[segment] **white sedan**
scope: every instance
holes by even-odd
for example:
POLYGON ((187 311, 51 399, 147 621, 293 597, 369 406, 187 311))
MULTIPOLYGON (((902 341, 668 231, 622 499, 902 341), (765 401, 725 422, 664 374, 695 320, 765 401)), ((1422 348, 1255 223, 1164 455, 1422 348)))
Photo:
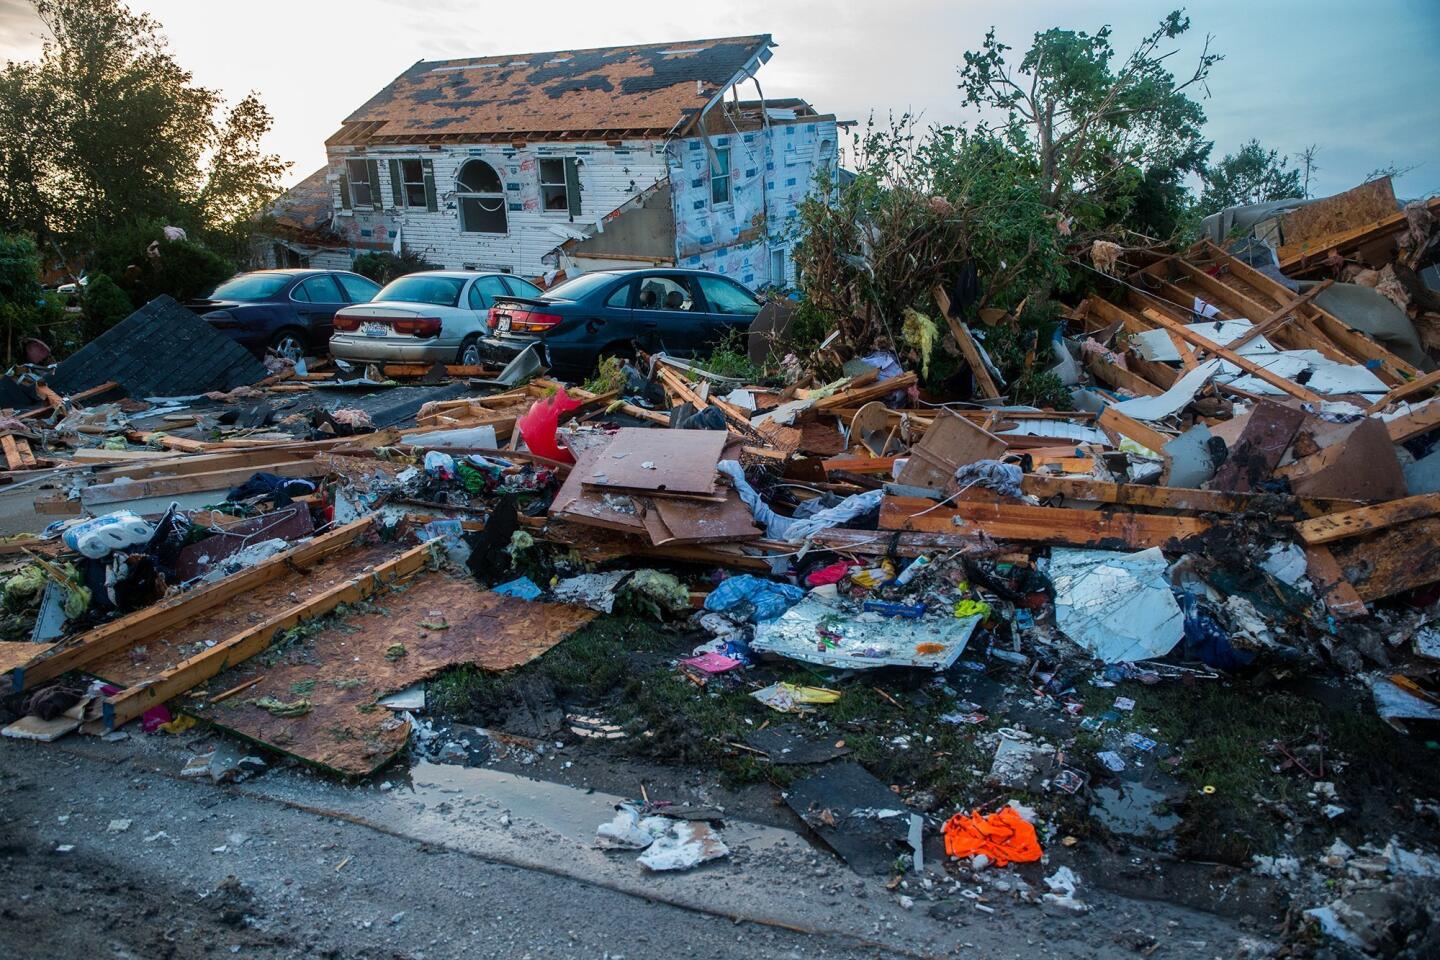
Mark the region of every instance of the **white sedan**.
POLYGON ((496 297, 540 297, 542 290, 527 280, 507 274, 460 271, 425 271, 402 276, 383 287, 371 302, 345 307, 334 315, 334 331, 329 344, 331 356, 352 362, 435 362, 477 365, 481 363, 479 339, 487 333, 487 314, 496 297))

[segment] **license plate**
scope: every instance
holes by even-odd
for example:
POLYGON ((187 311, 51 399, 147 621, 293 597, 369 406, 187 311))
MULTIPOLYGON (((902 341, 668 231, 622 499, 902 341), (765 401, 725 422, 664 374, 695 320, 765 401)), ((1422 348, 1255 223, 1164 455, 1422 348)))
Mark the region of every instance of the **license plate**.
POLYGON ((500 314, 497 320, 497 328, 500 333, 508 332, 511 328, 511 317, 507 314, 500 314))
POLYGON ((362 324, 361 330, 363 334, 368 337, 385 337, 389 335, 390 329, 386 324, 380 323, 370 322, 362 324))

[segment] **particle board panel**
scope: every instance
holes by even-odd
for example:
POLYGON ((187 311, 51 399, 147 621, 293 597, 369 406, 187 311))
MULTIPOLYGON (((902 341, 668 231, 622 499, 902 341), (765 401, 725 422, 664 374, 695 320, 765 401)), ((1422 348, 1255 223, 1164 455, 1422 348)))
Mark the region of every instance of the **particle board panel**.
POLYGON ((353 578, 396 554, 396 544, 361 544, 318 559, 312 564, 287 571, 282 575, 252 588, 230 602, 202 612, 177 624, 173 629, 145 638, 144 642, 116 651, 85 666, 84 671, 119 686, 128 687, 174 667, 205 649, 262 621, 268 616, 290 606, 301 603, 353 578))
POLYGON ((470 663, 488 671, 511 670, 543 654, 596 616, 591 610, 567 605, 525 601, 481 590, 474 582, 433 571, 411 581, 404 590, 376 593, 368 606, 289 648, 270 667, 252 660, 213 678, 210 692, 226 691, 256 679, 243 693, 214 704, 202 699, 191 711, 235 734, 347 776, 362 776, 377 770, 402 750, 409 736, 409 722, 375 703, 380 697, 420 682, 451 666, 470 663), (298 717, 277 716, 253 702, 268 697, 287 703, 308 700, 309 710, 298 717), (403 646, 403 656, 391 653, 394 644, 403 646))
POLYGON ((621 428, 598 455, 588 460, 586 470, 580 471, 583 485, 602 490, 637 492, 651 495, 712 496, 716 493, 716 465, 729 439, 728 432, 701 430, 663 430, 647 428, 621 428))
POLYGON ((736 493, 730 490, 722 503, 683 500, 676 498, 657 498, 644 504, 644 525, 654 544, 660 546, 669 543, 717 543, 760 539, 764 532, 755 524, 749 509, 736 493))

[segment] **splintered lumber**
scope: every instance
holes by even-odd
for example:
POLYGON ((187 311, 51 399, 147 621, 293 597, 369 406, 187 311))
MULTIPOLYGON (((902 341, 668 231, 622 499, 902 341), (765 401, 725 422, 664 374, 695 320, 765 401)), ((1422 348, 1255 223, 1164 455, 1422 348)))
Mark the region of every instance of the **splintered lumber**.
MULTIPOLYGON (((83 401, 105 393, 118 387, 118 382, 110 381, 86 390, 75 393, 68 398, 72 403, 78 405, 83 401)), ((55 406, 46 406, 32 409, 17 415, 19 419, 31 419, 47 415, 54 412, 55 406)), ((40 396, 44 399, 45 393, 41 392, 40 396)))
POLYGON ((838 410, 855 405, 861 405, 885 397, 894 392, 906 390, 918 382, 918 376, 913 372, 908 371, 887 380, 852 386, 815 401, 801 419, 822 414, 829 415, 838 410))
MULTIPOLYGON (((1254 508, 1260 499, 1257 495, 1210 490, 1109 482, 1088 478, 1026 474, 1021 482, 1024 493, 1044 499, 1058 496, 1068 500, 1115 504, 1125 506, 1228 514, 1245 512, 1254 508)), ((1358 505, 1353 500, 1297 500, 1298 507, 1308 513, 1318 513, 1358 505)), ((1266 496, 1263 509, 1274 510, 1275 498, 1266 496)))
POLYGON ((1440 581, 1440 550, 1435 547, 1440 541, 1440 517, 1431 516, 1390 527, 1373 534, 1334 543, 1330 548, 1344 576, 1363 600, 1372 601, 1440 581))
POLYGON ((997 400, 1001 395, 980 354, 978 347, 965 323, 951 314, 951 304, 947 293, 940 285, 936 285, 933 294, 940 311, 972 371, 977 386, 986 398, 997 400))
POLYGON ((1076 510, 1001 503, 957 502, 944 508, 925 498, 887 496, 881 501, 880 529, 929 532, 983 534, 995 539, 1117 550, 1137 550, 1152 547, 1182 549, 1185 542, 1204 533, 1212 525, 1203 519, 1106 511, 1076 510))
POLYGON ((1440 386, 1440 369, 1396 387, 1366 408, 1366 413, 1373 413, 1384 409, 1391 404, 1424 391, 1440 386))
POLYGON ((270 558, 250 568, 214 583, 179 595, 100 626, 82 635, 72 642, 11 671, 13 691, 19 692, 75 669, 82 669, 106 657, 171 632, 178 626, 253 593, 263 585, 313 564, 330 555, 349 548, 372 527, 373 517, 365 517, 270 558))
POLYGON ((212 445, 202 441, 169 435, 156 431, 128 431, 126 435, 131 442, 142 444, 156 444, 169 449, 186 452, 203 452, 209 450, 212 445))
POLYGON ((310 599, 271 616, 257 624, 219 642, 175 666, 107 698, 101 703, 101 718, 107 731, 116 729, 147 711, 265 650, 278 632, 332 611, 342 603, 354 603, 374 594, 385 585, 417 573, 434 563, 435 541, 426 541, 346 582, 333 587, 310 599))
POLYGON ((1399 524, 1428 517, 1440 512, 1440 493, 1410 497, 1313 518, 1296 524, 1295 530, 1304 542, 1311 545, 1317 545, 1367 534, 1399 524))
POLYGON ((81 501, 86 506, 123 502, 154 497, 197 492, 226 490, 244 483, 255 473, 262 471, 289 478, 307 478, 323 475, 325 469, 309 459, 285 461, 259 466, 249 466, 180 476, 162 477, 132 482, 115 482, 92 486, 81 491, 81 501))
POLYGON ((1307 576, 1331 614, 1340 619, 1352 619, 1368 615, 1366 604, 1354 587, 1345 577, 1335 557, 1326 546, 1306 546, 1305 551, 1307 562, 1307 576))
POLYGON ((1107 406, 1096 422, 1096 426, 1109 435, 1116 435, 1127 438, 1152 451, 1159 457, 1164 457, 1164 446, 1173 438, 1116 410, 1113 406, 1107 406))
POLYGON ((1170 332, 1218 357, 1282 391, 1303 401, 1318 404, 1323 402, 1321 397, 1308 389, 1271 371, 1267 368, 1207 338, 1183 324, 1176 321, 1157 310, 1147 308, 1142 311, 1145 317, 1170 332))
POLYGON ((8 470, 15 471, 25 469, 25 463, 20 454, 15 436, 8 434, 0 435, 0 446, 3 450, 8 470))
POLYGON ((1146 379, 1137 372, 1107 361, 1098 356, 1092 356, 1086 362, 1086 369, 1098 380, 1118 390, 1125 390, 1137 396, 1158 396, 1164 392, 1160 387, 1146 379))
POLYGON ((266 666, 254 660, 224 674, 219 681, 232 689, 244 675, 254 674, 244 698, 212 709, 208 702, 188 709, 219 727, 348 777, 368 774, 387 763, 406 745, 410 730, 404 719, 374 706, 377 696, 415 685, 454 665, 471 664, 483 671, 511 670, 540 656, 597 615, 589 609, 562 604, 524 601, 480 589, 472 580, 429 572, 410 581, 404 590, 386 592, 377 608, 357 610, 305 640, 304 655, 266 666), (268 697, 283 702, 295 700, 299 688, 310 709, 297 716, 275 715, 253 701, 268 697), (424 629, 436 609, 445 611, 446 629, 424 629), (395 643, 403 646, 405 656, 385 656, 395 643))
POLYGON ((1422 435, 1440 426, 1440 398, 1434 398, 1385 421, 1387 432, 1393 442, 1398 444, 1422 435))
POLYGON ((1228 350, 1237 351, 1252 340, 1260 336, 1271 332, 1299 309, 1333 284, 1333 280, 1326 279, 1292 301, 1282 306, 1263 319, 1254 323, 1248 331, 1225 345, 1228 350))

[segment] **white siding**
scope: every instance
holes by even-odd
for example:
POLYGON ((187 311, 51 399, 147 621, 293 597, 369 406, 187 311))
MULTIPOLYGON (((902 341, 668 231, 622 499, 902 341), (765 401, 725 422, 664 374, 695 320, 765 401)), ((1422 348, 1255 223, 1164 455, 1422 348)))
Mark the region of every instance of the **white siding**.
POLYGON ((711 146, 731 148, 731 202, 717 205, 712 202, 707 150, 701 137, 674 142, 668 154, 675 210, 678 265, 722 272, 754 289, 771 283, 785 287, 795 281, 792 251, 798 235, 798 204, 813 188, 817 173, 834 177, 839 167, 835 120, 804 120, 774 124, 764 130, 710 136, 711 146), (784 276, 772 276, 772 251, 783 255, 784 276))
POLYGON ((398 228, 407 249, 446 268, 506 269, 525 276, 539 276, 554 267, 554 257, 546 258, 565 239, 583 234, 599 219, 666 176, 664 149, 660 142, 636 141, 613 147, 602 142, 529 145, 518 149, 503 145, 424 147, 377 147, 364 150, 329 149, 329 174, 337 213, 336 226, 359 251, 391 248, 398 228), (461 233, 455 178, 464 162, 474 157, 494 166, 505 188, 508 234, 502 235, 461 233), (583 212, 572 222, 568 214, 542 212, 540 202, 539 159, 577 157, 583 212), (388 160, 417 157, 433 161, 438 211, 394 206, 388 160), (383 209, 342 210, 337 186, 346 159, 376 159, 381 183, 374 185, 383 209))

